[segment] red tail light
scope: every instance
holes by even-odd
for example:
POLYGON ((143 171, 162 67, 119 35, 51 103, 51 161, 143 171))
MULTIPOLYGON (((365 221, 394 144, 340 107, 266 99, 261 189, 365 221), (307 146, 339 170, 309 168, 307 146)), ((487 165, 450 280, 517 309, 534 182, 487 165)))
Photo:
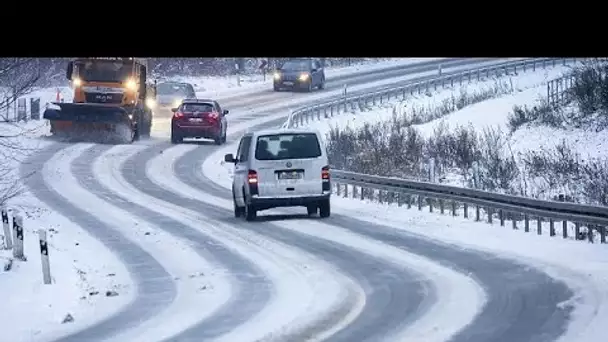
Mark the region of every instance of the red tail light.
POLYGON ((215 112, 212 112, 207 114, 207 118, 214 119, 212 120, 217 120, 219 118, 219 114, 215 112))
POLYGON ((175 112, 173 117, 179 119, 177 118, 181 118, 185 115, 181 112, 175 112))
POLYGON ((257 172, 253 170, 249 170, 248 173, 248 183, 251 184, 256 184, 258 183, 258 179, 257 172))
POLYGON ((323 180, 329 180, 330 178, 330 167, 328 166, 324 166, 321 171, 321 176, 323 180))

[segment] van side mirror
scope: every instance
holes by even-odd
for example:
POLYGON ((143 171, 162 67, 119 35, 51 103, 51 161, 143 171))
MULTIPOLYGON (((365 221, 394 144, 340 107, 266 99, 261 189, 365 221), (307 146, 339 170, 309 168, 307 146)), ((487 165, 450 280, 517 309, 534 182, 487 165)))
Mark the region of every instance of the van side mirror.
POLYGON ((229 114, 229 110, 223 110, 223 115, 225 115, 229 114))
POLYGON ((226 154, 224 157, 224 161, 228 163, 236 163, 236 161, 233 155, 234 154, 226 154))
POLYGON ((73 79, 72 78, 73 68, 73 62, 69 62, 67 66, 66 74, 66 78, 69 80, 73 79))
POLYGON ((171 111, 174 113, 178 111, 178 108, 171 108, 171 111))

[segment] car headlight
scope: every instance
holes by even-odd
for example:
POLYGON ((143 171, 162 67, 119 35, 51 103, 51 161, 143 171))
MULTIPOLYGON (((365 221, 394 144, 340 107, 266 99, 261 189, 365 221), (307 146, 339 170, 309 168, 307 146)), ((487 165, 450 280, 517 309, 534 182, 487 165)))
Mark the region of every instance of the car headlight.
POLYGON ((145 103, 148 108, 152 109, 156 107, 156 102, 155 100, 151 98, 147 98, 145 103))
POLYGON ((281 79, 281 74, 277 72, 276 71, 273 75, 274 80, 278 80, 277 81, 281 79))
POLYGON ((300 81, 307 81, 309 79, 310 75, 306 73, 304 73, 300 75, 299 78, 300 81))
POLYGON ((82 80, 79 78, 74 78, 72 81, 72 83, 74 87, 78 87, 82 85, 82 80))
POLYGON ((126 88, 133 91, 137 90, 137 86, 136 82, 132 79, 128 79, 125 84, 126 88))

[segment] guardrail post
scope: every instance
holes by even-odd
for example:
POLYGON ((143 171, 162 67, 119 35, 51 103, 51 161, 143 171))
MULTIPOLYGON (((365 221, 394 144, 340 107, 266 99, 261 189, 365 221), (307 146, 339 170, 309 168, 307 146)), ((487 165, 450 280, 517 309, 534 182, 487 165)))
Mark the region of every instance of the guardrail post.
MULTIPOLYGON (((378 192, 378 203, 382 204, 383 202, 383 190, 379 189, 378 192)), ((373 192, 373 189, 372 190, 373 192)))
POLYGON ((348 184, 345 184, 344 189, 344 198, 348 198, 348 184))
POLYGON ((340 187, 340 183, 336 183, 336 195, 339 196, 341 195, 340 187))
POLYGON ((553 218, 551 218, 549 219, 550 229, 550 236, 555 236, 556 234, 554 225, 554 221, 553 218))
POLYGON ((600 241, 603 245, 604 244, 606 243, 606 228, 605 226, 601 226, 600 228, 599 226, 600 236, 600 241))
POLYGON ((358 197, 357 186, 355 185, 353 185, 353 199, 356 199, 358 197))
POLYGON ((480 220, 480 208, 477 204, 476 207, 476 216, 475 221, 479 222, 480 220))
POLYGON ((502 209, 501 210, 500 208, 499 213, 500 226, 504 226, 505 224, 505 222, 504 213, 502 209))
POLYGON ((542 235, 542 218, 540 217, 538 217, 537 222, 537 233, 538 235, 542 235))
POLYGON ((440 211, 441 214, 444 214, 444 203, 443 199, 439 199, 440 211))
POLYGON ((486 210, 488 218, 488 223, 491 224, 493 223, 493 209, 489 207, 487 207, 486 210))
POLYGON ((453 200, 451 203, 452 205, 452 216, 457 216, 457 212, 455 211, 457 210, 456 205, 456 201, 453 200))
POLYGON ((23 226, 23 222, 22 218, 19 214, 14 212, 13 217, 13 231, 14 237, 13 258, 21 260, 25 260, 24 251, 24 241, 23 226))
POLYGON ((575 240, 582 240, 581 236, 580 227, 580 223, 576 222, 575 223, 575 240))
POLYGON ((524 230, 527 234, 530 230, 529 223, 529 217, 526 213, 524 216, 524 230))
POLYGON ((8 211, 6 207, 2 207, 1 210, 1 216, 3 228, 4 236, 4 247, 5 249, 9 249, 13 248, 12 238, 12 234, 10 224, 9 222, 8 211))
POLYGON ((588 241, 591 243, 593 243, 594 238, 593 235, 593 227, 592 229, 591 225, 587 225, 587 233, 588 241))
POLYGON ((361 190, 360 193, 360 199, 363 200, 365 199, 365 192, 367 191, 366 188, 365 189, 362 185, 360 189, 361 190))
POLYGON ((568 222, 565 220, 563 220, 562 223, 562 234, 564 239, 568 238, 567 226, 568 222))
POLYGON ((512 229, 516 230, 518 229, 517 224, 517 218, 516 213, 511 213, 512 217, 512 229))
POLYGON ((536 70, 536 60, 533 60, 532 62, 533 72, 537 71, 536 70))
POLYGON ((526 67, 527 63, 525 62, 523 62, 522 65, 522 69, 525 74, 526 71, 526 67))
POLYGON ((398 207, 401 207, 403 204, 403 200, 404 194, 402 192, 398 192, 397 195, 397 201, 398 207))
POLYGON ((388 194, 388 204, 390 204, 394 203, 394 199, 395 193, 391 191, 389 191, 388 194))
POLYGON ((46 232, 43 228, 38 231, 39 235, 39 239, 41 256, 42 266, 43 280, 44 284, 51 284, 51 279, 50 264, 48 251, 47 236, 46 232))
POLYGON ((464 218, 468 218, 468 203, 464 202, 466 203, 463 203, 463 214, 464 218))
POLYGON ((432 200, 434 199, 430 198, 427 198, 427 200, 429 207, 429 213, 433 213, 433 205, 432 200))
POLYGON ((410 209, 411 209, 412 201, 413 199, 411 195, 409 193, 406 198, 407 204, 407 208, 410 209))
POLYGON ((421 212, 422 208, 422 203, 423 199, 421 195, 418 195, 418 210, 420 210, 421 212))

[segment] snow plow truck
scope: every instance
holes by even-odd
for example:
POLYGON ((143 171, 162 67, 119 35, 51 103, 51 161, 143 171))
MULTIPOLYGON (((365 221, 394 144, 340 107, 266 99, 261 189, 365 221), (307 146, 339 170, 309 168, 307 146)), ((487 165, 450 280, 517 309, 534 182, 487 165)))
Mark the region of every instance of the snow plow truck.
POLYGON ((68 139, 97 136, 102 139, 128 144, 143 137, 148 137, 150 133, 156 94, 156 82, 149 84, 147 60, 143 58, 118 58, 110 57, 92 58, 74 58, 68 63, 66 74, 73 91, 73 99, 71 103, 57 102, 52 102, 44 112, 43 117, 50 121, 51 133, 55 136, 68 139))

